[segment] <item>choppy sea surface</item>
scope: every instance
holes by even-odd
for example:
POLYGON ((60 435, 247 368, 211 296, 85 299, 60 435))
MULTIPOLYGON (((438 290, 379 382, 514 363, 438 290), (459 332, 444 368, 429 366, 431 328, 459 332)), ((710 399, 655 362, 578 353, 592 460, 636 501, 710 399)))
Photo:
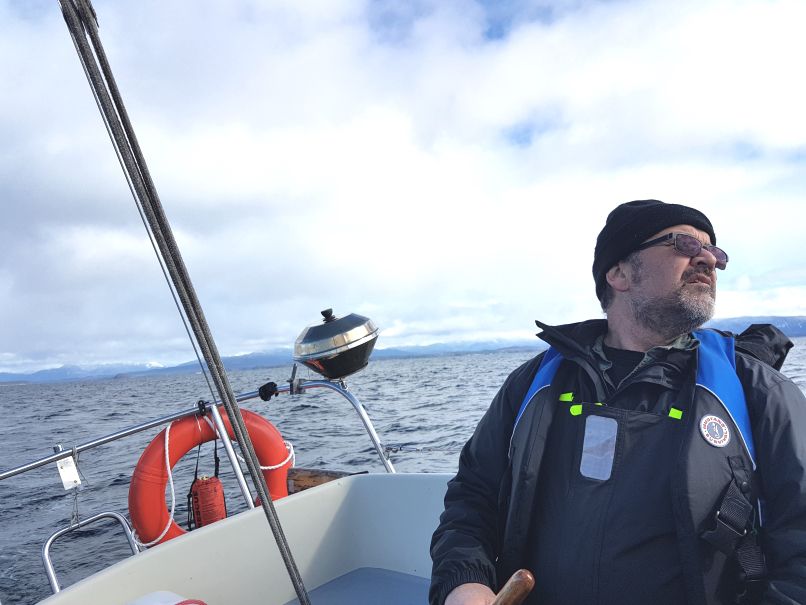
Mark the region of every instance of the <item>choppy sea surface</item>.
MULTIPOLYGON (((535 353, 523 352, 495 352, 424 358, 378 360, 347 380, 350 390, 364 404, 384 444, 393 447, 392 460, 398 472, 455 472, 460 450, 506 376, 535 353)), ((211 399, 203 377, 199 375, 133 378, 45 385, 0 385, 1 438, 0 443, 0 469, 10 469, 49 455, 58 442, 67 448, 148 420, 191 407, 198 399, 211 399)), ((82 453, 78 461, 83 480, 82 490, 65 492, 54 464, 0 481, 0 601, 3 605, 35 603, 51 593, 41 559, 41 547, 52 533, 68 525, 76 507, 81 518, 109 510, 126 514, 129 479, 141 452, 160 430, 156 428, 82 453)), ((297 396, 281 395, 267 403, 255 398, 241 405, 270 419, 295 447, 297 466, 355 471, 385 472, 383 466, 351 405, 337 393, 318 389, 297 396)), ((50 553, 60 582, 64 587, 127 556, 130 550, 118 526, 106 522, 80 530, 56 542, 50 553)), ((269 379, 282 384, 291 374, 291 366, 229 373, 236 394, 254 391, 269 379)), ((193 477, 196 458, 194 450, 176 466, 177 520, 183 526, 186 519, 186 495, 193 477)), ((806 339, 799 338, 783 370, 806 392, 806 339)), ((245 508, 223 452, 219 449, 229 513, 245 508)), ((200 457, 200 474, 213 474, 213 446, 205 443, 200 457)), ((301 377, 313 379, 317 376, 302 372, 301 377)))

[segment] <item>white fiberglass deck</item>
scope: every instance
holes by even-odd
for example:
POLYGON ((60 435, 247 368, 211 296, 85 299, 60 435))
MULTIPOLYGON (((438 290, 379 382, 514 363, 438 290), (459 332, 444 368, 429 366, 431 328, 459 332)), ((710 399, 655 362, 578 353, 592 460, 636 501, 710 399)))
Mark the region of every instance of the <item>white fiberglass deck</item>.
MULTIPOLYGON (((313 605, 414 605, 427 604, 428 590, 430 582, 428 578, 384 569, 363 567, 349 572, 330 581, 308 593, 313 605)), ((286 605, 298 605, 299 601, 295 598, 286 605)))
MULTIPOLYGON (((440 515, 448 474, 370 474, 343 478, 275 502, 277 511, 298 567, 314 605, 390 603, 390 595, 398 595, 394 605, 425 604, 430 573, 429 541, 440 515)), ((242 513, 130 558, 41 602, 48 605, 124 605, 154 591, 169 591, 187 598, 201 599, 208 605, 281 605, 294 602, 296 597, 262 509, 242 513)))

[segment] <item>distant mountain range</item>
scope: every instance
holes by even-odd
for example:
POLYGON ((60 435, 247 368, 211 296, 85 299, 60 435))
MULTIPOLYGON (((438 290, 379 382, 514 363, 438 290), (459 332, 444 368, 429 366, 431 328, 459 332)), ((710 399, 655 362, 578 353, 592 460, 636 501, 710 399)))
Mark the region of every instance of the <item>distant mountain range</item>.
MULTIPOLYGON (((138 376, 152 376, 199 372, 199 366, 195 360, 170 367, 155 367, 148 365, 126 364, 114 364, 85 367, 71 365, 48 369, 26 374, 0 372, 0 383, 45 383, 138 376)), ((412 346, 376 349, 372 355, 372 359, 407 358, 508 350, 515 351, 537 351, 543 348, 543 342, 536 339, 531 341, 492 341, 449 343, 441 343, 424 346, 412 346)), ((721 319, 710 322, 706 326, 739 333, 754 323, 771 323, 775 325, 790 337, 806 336, 806 316, 762 316, 721 319)), ((292 363, 292 348, 281 348, 268 351, 222 358, 226 370, 246 370, 284 366, 292 363)))
POLYGON ((802 316, 791 316, 787 317, 777 316, 761 316, 759 317, 744 317, 721 319, 709 322, 706 326, 728 331, 739 334, 752 324, 773 324, 791 338, 795 337, 806 336, 806 317, 802 316))

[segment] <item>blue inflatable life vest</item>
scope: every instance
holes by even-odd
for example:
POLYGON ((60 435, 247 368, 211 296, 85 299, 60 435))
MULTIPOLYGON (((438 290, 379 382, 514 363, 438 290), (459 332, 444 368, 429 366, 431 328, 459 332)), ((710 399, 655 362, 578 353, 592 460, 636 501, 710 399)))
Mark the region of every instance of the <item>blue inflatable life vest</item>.
MULTIPOLYGON (((697 330, 692 335, 700 341, 696 385, 709 391, 714 395, 731 418, 739 431, 742 442, 751 459, 752 465, 755 470, 755 450, 746 401, 741 383, 736 373, 735 358, 735 342, 733 337, 728 337, 711 330, 697 330)), ((550 385, 563 358, 555 348, 550 347, 545 353, 534 379, 524 398, 517 415, 513 429, 513 433, 524 412, 537 393, 550 385)))

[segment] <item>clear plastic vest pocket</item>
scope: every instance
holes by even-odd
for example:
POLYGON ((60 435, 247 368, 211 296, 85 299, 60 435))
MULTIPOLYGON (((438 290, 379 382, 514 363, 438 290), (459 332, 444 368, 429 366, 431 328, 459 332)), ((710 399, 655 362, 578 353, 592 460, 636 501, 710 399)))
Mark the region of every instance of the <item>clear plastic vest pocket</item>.
POLYGON ((618 430, 618 422, 615 418, 593 415, 588 415, 585 421, 585 430, 580 463, 580 472, 584 477, 604 481, 610 478, 613 466, 618 430))

